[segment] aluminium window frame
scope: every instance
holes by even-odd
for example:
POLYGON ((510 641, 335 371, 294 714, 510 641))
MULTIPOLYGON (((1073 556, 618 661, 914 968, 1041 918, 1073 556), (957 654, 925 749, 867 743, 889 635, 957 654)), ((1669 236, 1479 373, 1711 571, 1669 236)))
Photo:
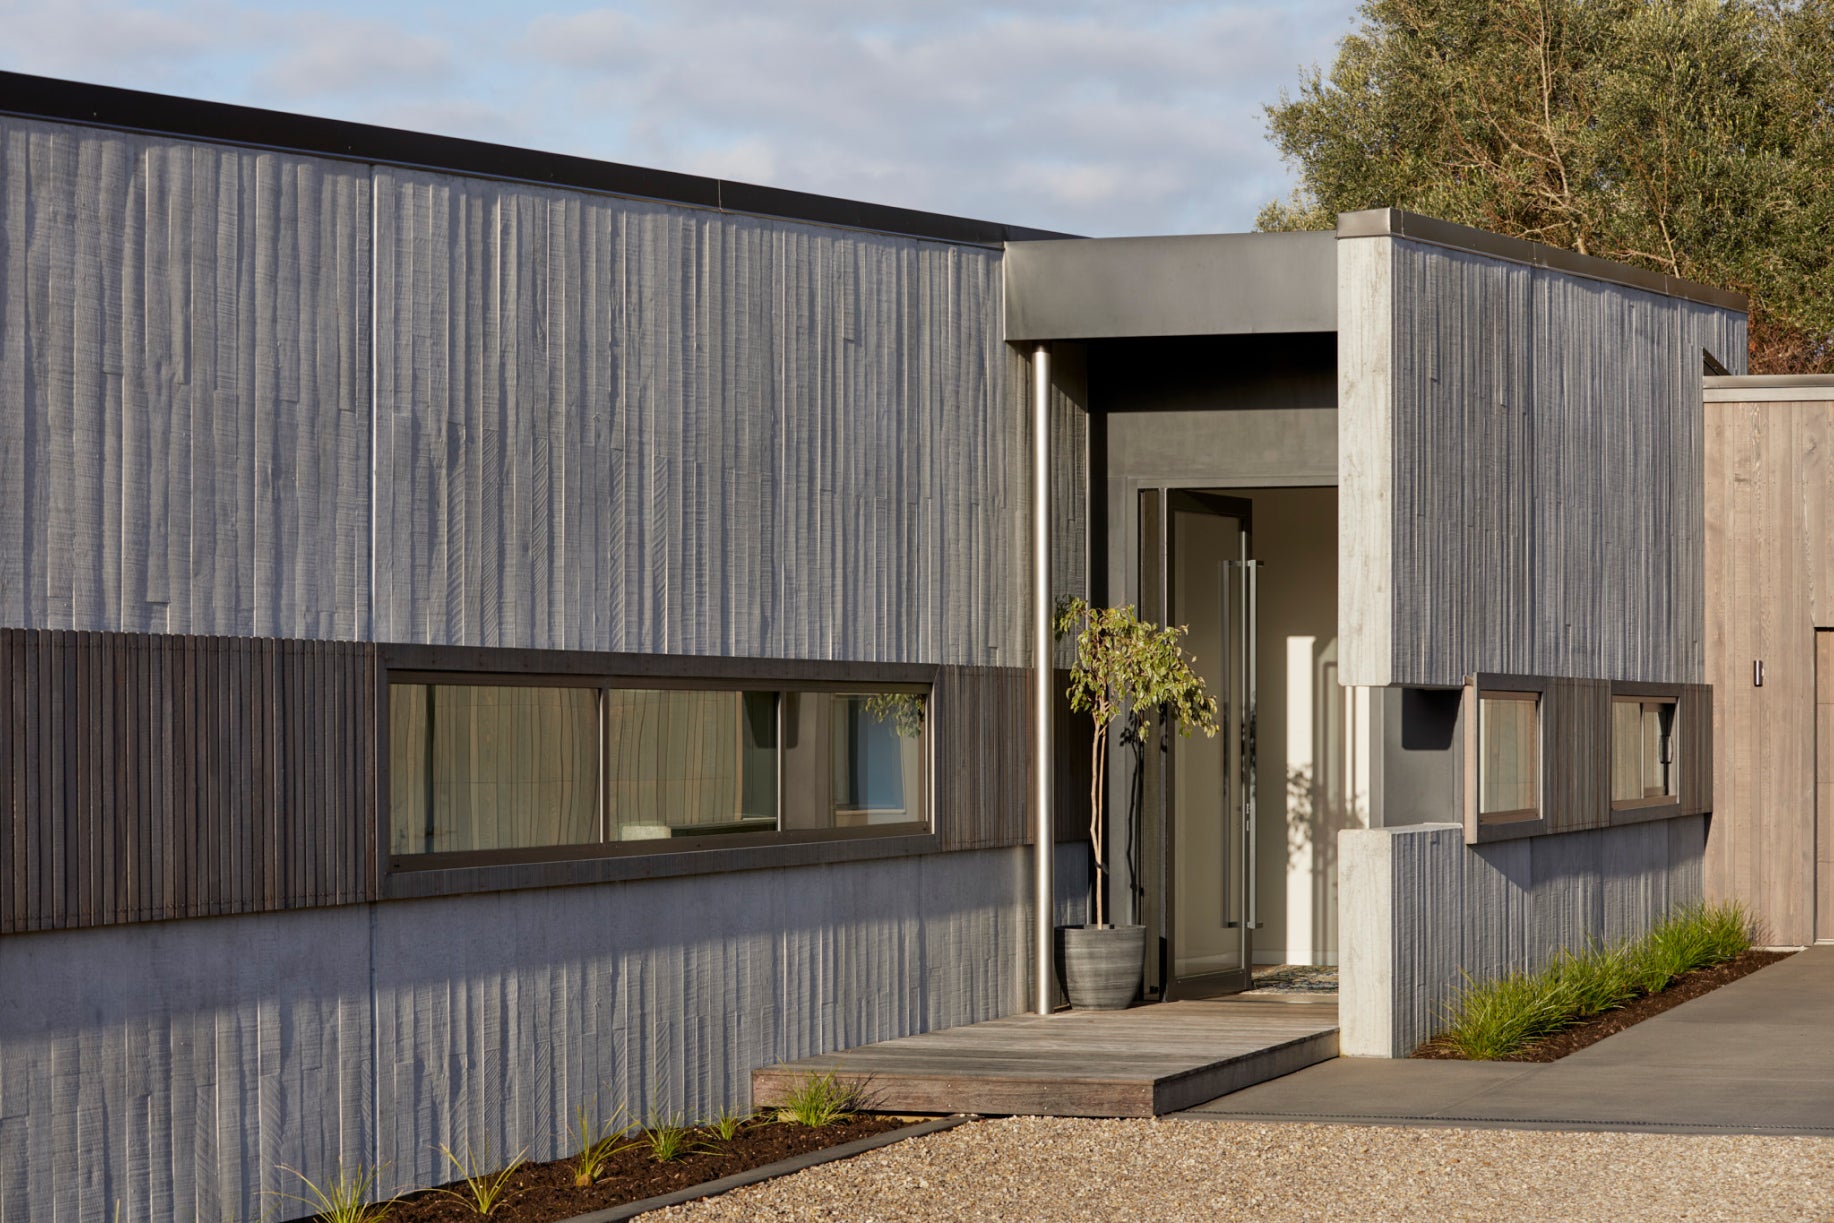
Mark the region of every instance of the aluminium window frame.
MULTIPOLYGON (((1611 777, 1608 765, 1605 780, 1609 826, 1671 818, 1682 813, 1688 763, 1680 757, 1685 749, 1683 723, 1684 712, 1683 684, 1611 681, 1607 709, 1607 735, 1615 735, 1614 721, 1609 716, 1619 700, 1644 702, 1654 700, 1670 702, 1674 707, 1670 736, 1675 759, 1675 795, 1617 801, 1610 795, 1611 777)), ((1607 760, 1611 760, 1610 749, 1614 742, 1607 748, 1607 760)))
MULTIPOLYGON (((445 871, 488 872, 507 867, 518 873, 627 859, 639 874, 677 874, 676 870, 645 871, 643 864, 661 859, 717 858, 724 870, 769 866, 779 859, 807 859, 807 850, 785 854, 788 849, 870 841, 885 845, 891 855, 940 849, 936 808, 936 737, 933 730, 937 667, 922 665, 413 645, 383 645, 378 676, 378 860, 384 880, 445 871), (781 735, 779 739, 778 829, 650 840, 596 842, 580 845, 393 855, 389 770, 391 690, 394 684, 442 684, 474 686, 617 688, 674 691, 748 691, 860 693, 909 692, 925 696, 923 756, 925 817, 922 821, 823 829, 782 829, 781 735)), ((600 807, 603 821, 606 740, 600 727, 600 807)), ((543 886, 533 876, 525 886, 543 886)), ((538 871, 544 879, 556 872, 538 871)))

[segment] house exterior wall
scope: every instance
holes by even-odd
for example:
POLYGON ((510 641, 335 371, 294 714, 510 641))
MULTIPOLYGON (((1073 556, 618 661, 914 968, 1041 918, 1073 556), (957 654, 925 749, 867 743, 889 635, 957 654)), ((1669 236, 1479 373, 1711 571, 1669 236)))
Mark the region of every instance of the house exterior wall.
MULTIPOLYGON (((1023 1009, 1029 920, 1014 899, 1027 891, 1029 851, 1015 848, 842 864, 0 937, 0 1030, 0 1202, 9 1217, 55 1220, 291 1217, 300 1211, 276 1194, 301 1190, 285 1165, 323 1182, 339 1168, 382 1166, 382 1194, 434 1184, 448 1176, 436 1144, 549 1159, 564 1155, 575 1113, 705 1117, 748 1102, 751 1067, 1023 1009)), ((1081 846, 1058 850, 1064 895, 1082 896, 1081 846)), ((1081 921, 1080 903, 1063 906, 1060 921, 1081 921)))
MULTIPOLYGON (((1346 942, 1342 970, 1343 1051, 1352 1055, 1401 1057, 1429 1035, 1462 977, 1536 967, 1561 948, 1639 934, 1670 905, 1698 899, 1712 779, 1699 760, 1711 750, 1699 716, 1682 723, 1690 782, 1672 817, 1632 825, 1613 813, 1598 741, 1613 681, 1699 686, 1705 677, 1702 349, 1740 369, 1746 352, 1744 311, 1734 297, 1585 257, 1385 211, 1339 217, 1339 678, 1347 685, 1451 689, 1494 671, 1497 687, 1540 690, 1541 818, 1511 828, 1481 827, 1460 759, 1472 718, 1449 720, 1430 694, 1382 699, 1383 749, 1374 796, 1382 827, 1339 833, 1340 923, 1360 936, 1346 942)), ((1687 687, 1684 707, 1704 711, 1707 693, 1687 687)))
MULTIPOLYGON (((0 478, 23 494, 0 506, 0 623, 10 626, 1003 666, 1029 665, 1025 627, 1008 609, 1026 605, 1029 435, 1023 360, 1000 340, 1000 250, 598 195, 11 118, 0 121, 0 478)), ((1065 535, 1079 539, 1085 418, 1067 401, 1060 409, 1065 535)))
MULTIPOLYGON (((1029 434, 1024 358, 1000 341, 1000 248, 8 116, 0 119, 0 487, 0 622, 2 628, 546 649, 972 669, 995 686, 1027 666, 1029 434)), ((479 894, 405 899, 427 879, 380 870, 380 899, 307 910, 0 936, 0 1213, 52 1218, 252 1217, 274 1210, 287 1163, 324 1182, 342 1161, 389 1165, 387 1190, 436 1180, 434 1141, 555 1154, 578 1101, 705 1115, 746 1100, 748 1070, 761 1062, 1003 1014, 1023 1006, 1030 884, 1022 817, 982 811, 960 839, 938 811, 939 853, 798 855, 799 865, 677 877, 526 887, 514 871, 470 879, 479 894)), ((1056 404, 1058 587, 1086 590, 1086 416, 1069 397, 1056 404)), ((1024 703, 976 711, 987 744, 1028 737, 1024 703)), ((980 775, 1010 791, 1008 769, 957 770, 937 792, 967 804, 980 775)), ((1060 895, 1081 898, 1086 850, 1059 849, 1060 895)), ((213 819, 261 818, 231 803, 213 819)))
POLYGON ((1349 830, 1339 833, 1338 866, 1342 922, 1360 936, 1345 941, 1340 967, 1340 1049, 1346 1057, 1405 1057, 1441 1029, 1444 1014, 1465 981, 1544 967, 1560 950, 1584 947, 1592 938, 1612 942, 1641 935, 1673 908, 1702 899, 1702 859, 1706 836, 1706 817, 1689 817, 1466 847, 1461 825, 1441 824, 1349 830))
POLYGON ((1741 371, 1746 349, 1744 313, 1512 259, 1392 235, 1345 237, 1340 235, 1340 618, 1344 635, 1343 678, 1346 684, 1456 686, 1474 672, 1667 682, 1701 682, 1703 667, 1701 349, 1741 371))
POLYGON ((1717 804, 1707 848, 1706 883, 1709 896, 1747 903, 1776 943, 1796 945, 1834 937, 1834 771, 1834 729, 1823 705, 1834 698, 1834 680, 1816 649, 1834 623, 1834 518, 1829 509, 1834 477, 1827 455, 1834 438, 1834 380, 1823 378, 1710 379, 1706 407, 1706 561, 1707 675, 1715 687, 1717 804), (1764 668, 1763 686, 1754 684, 1754 663, 1764 668))

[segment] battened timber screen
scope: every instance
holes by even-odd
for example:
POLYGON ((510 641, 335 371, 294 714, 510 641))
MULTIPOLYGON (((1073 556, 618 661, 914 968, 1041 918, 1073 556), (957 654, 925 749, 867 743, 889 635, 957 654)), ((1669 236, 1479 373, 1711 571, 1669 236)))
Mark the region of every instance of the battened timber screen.
POLYGON ((712 844, 761 843, 929 832, 928 688, 916 685, 793 689, 628 686, 569 677, 552 682, 492 677, 403 675, 389 685, 390 850, 395 868, 405 869, 693 849, 712 844))

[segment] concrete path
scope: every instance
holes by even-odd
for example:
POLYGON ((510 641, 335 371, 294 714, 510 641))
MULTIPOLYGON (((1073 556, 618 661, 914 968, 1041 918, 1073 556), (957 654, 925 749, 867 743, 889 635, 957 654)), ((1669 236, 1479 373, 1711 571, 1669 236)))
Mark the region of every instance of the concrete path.
POLYGON ((1834 1134, 1834 945, 1809 949, 1549 1065, 1339 1058, 1196 1106, 1182 1116, 1222 1120, 1315 1121, 1494 1128, 1834 1134))

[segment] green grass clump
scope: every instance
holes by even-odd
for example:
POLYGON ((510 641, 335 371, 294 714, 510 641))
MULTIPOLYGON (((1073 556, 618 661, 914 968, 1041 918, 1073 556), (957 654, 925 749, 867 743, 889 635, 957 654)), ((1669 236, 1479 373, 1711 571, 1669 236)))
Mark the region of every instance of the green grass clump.
POLYGON ((448 1146, 442 1145, 438 1148, 459 1173, 458 1183, 463 1189, 440 1189, 439 1193, 461 1203, 479 1217, 490 1217, 519 1191, 511 1191, 511 1180, 525 1162, 526 1149, 519 1151, 506 1167, 492 1171, 488 1144, 481 1158, 474 1158, 469 1146, 462 1157, 448 1146))
POLYGON ((1497 1060, 1593 1016, 1624 1006, 1635 998, 1660 991, 1683 974, 1727 961, 1750 949, 1755 939, 1754 923, 1745 907, 1736 904, 1694 905, 1676 910, 1641 938, 1613 946, 1594 945, 1578 953, 1563 951, 1543 970, 1481 981, 1470 978, 1447 1010, 1447 1025, 1436 1041, 1459 1056, 1474 1060, 1497 1060))
POLYGON ((368 1199, 378 1180, 381 1169, 359 1166, 354 1172, 346 1173, 340 1165, 337 1177, 322 1187, 295 1168, 281 1164, 280 1168, 302 1181, 305 1194, 280 1194, 283 1198, 305 1204, 314 1211, 314 1218, 322 1223, 377 1223, 386 1218, 392 1203, 369 1204, 368 1199))
POLYGON ((809 1073, 800 1080, 774 1112, 778 1122, 791 1122, 817 1128, 850 1118, 862 1105, 863 1089, 859 1082, 839 1079, 836 1070, 823 1074, 809 1073))
POLYGON ((673 1162, 682 1158, 696 1149, 693 1131, 681 1117, 664 1117, 653 1114, 642 1132, 641 1141, 648 1146, 651 1157, 655 1162, 664 1163, 673 1162))
POLYGON ((706 1127, 719 1142, 731 1143, 740 1131, 752 1118, 752 1113, 725 1109, 715 1119, 707 1123, 706 1127))
POLYGON ((598 1125, 593 1124, 587 1109, 583 1104, 576 1112, 575 1137, 580 1144, 572 1163, 575 1187, 586 1188, 594 1184, 604 1172, 613 1157, 634 1144, 622 1142, 633 1126, 617 1124, 624 1111, 620 1108, 612 1118, 598 1125))

